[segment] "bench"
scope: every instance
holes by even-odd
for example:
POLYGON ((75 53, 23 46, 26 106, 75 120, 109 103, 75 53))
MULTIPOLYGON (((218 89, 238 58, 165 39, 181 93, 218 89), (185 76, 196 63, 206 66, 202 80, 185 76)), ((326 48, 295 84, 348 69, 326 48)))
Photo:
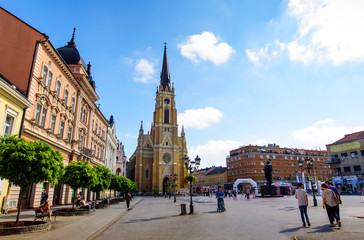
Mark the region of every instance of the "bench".
POLYGON ((41 219, 43 221, 46 216, 47 220, 49 220, 48 213, 48 211, 42 211, 39 209, 34 209, 35 214, 34 219, 35 222, 37 219, 41 219))

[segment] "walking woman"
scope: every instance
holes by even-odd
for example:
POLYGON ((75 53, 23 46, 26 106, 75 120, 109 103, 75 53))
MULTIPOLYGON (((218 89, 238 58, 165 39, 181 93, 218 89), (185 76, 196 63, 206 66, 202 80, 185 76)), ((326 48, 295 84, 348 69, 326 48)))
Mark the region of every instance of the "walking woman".
POLYGON ((330 227, 334 227, 334 220, 336 219, 338 227, 341 227, 341 224, 339 210, 338 206, 340 202, 336 197, 335 193, 330 189, 328 189, 328 187, 324 182, 321 186, 322 190, 323 190, 322 194, 323 202, 323 206, 324 210, 326 208, 327 213, 330 223, 330 227))

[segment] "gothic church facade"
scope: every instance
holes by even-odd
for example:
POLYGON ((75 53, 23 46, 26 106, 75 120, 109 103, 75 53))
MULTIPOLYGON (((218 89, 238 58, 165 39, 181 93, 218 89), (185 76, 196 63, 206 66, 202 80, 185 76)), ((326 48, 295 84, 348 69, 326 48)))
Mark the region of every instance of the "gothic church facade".
POLYGON ((129 159, 127 170, 127 177, 137 183, 139 192, 152 192, 157 189, 162 193, 166 192, 168 186, 173 182, 173 178, 177 175, 176 182, 179 188, 183 188, 185 184, 183 180, 187 174, 187 171, 184 164, 184 159, 187 155, 187 145, 183 126, 181 136, 178 136, 177 111, 175 100, 175 92, 174 85, 170 83, 170 77, 168 65, 166 45, 164 51, 163 63, 160 84, 157 89, 155 103, 155 110, 153 116, 151 131, 144 135, 143 122, 141 123, 136 150, 129 159))

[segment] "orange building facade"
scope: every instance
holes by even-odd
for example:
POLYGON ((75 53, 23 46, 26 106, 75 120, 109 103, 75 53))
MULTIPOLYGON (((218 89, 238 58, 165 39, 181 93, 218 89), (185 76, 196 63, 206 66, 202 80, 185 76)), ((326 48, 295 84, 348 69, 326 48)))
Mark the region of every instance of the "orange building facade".
MULTIPOLYGON (((69 43, 63 47, 56 49, 45 34, 44 35, 0 7, 0 33, 7 37, 2 39, 0 49, 2 57, 7 56, 6 60, 13 63, 4 72, 12 78, 15 85, 24 91, 32 106, 26 109, 22 126, 21 136, 31 141, 40 140, 49 144, 56 150, 60 151, 64 159, 65 167, 72 161, 88 161, 92 165, 105 165, 106 140, 109 123, 96 104, 99 98, 96 92, 96 85, 91 74, 91 64, 86 65, 78 51, 75 42, 75 31, 69 43), (23 54, 17 53, 11 45, 19 38, 20 49, 27 48, 23 54), (18 75, 17 70, 20 63, 27 70, 22 75, 18 75), (2 26, 5 23, 15 27, 12 29, 2 26), (27 53, 29 49, 33 50, 32 54, 27 53), (18 65, 14 64, 19 59, 18 65)), ((68 185, 51 185, 46 182, 41 184, 33 184, 23 193, 23 208, 32 208, 39 205, 42 191, 46 191, 51 205, 70 204, 73 193, 68 185)), ((19 194, 19 188, 12 185, 9 192, 10 200, 16 207, 19 194)), ((91 196, 91 191, 84 190, 83 194, 88 200, 91 196)), ((0 62, 0 70, 7 65, 0 62)))
POLYGON ((292 148, 282 148, 274 144, 270 144, 267 146, 244 146, 230 151, 230 155, 226 158, 228 182, 232 184, 234 182, 238 179, 243 179, 250 178, 258 183, 258 188, 267 183, 263 169, 268 159, 270 159, 273 168, 272 177, 274 186, 281 187, 282 194, 288 194, 287 189, 297 185, 298 177, 301 182, 304 175, 307 184, 308 168, 300 168, 297 161, 301 160, 304 162, 307 157, 313 159, 313 167, 310 171, 314 181, 317 182, 331 179, 332 172, 329 165, 326 163, 328 159, 328 155, 326 151, 300 149, 292 148))

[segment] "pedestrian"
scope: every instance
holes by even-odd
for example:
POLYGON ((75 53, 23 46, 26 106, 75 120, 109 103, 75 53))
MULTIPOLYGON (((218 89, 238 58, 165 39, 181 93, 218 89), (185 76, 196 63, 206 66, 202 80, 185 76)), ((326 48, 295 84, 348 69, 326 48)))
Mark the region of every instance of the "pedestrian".
MULTIPOLYGON (((332 190, 335 194, 336 198, 341 202, 339 204, 342 204, 341 197, 341 196, 337 188, 330 183, 329 181, 325 181, 326 185, 327 185, 328 189, 332 190)), ((340 210, 339 205, 337 205, 336 211, 337 211, 336 213, 339 217, 340 215, 340 210)))
POLYGON ((132 198, 130 193, 128 192, 126 196, 126 201, 127 209, 129 209, 130 203, 131 200, 132 202, 132 198))
POLYGON ((251 190, 252 192, 253 198, 256 198, 256 188, 254 187, 253 186, 251 190))
POLYGON ((307 225, 310 226, 311 226, 307 212, 308 200, 307 194, 305 190, 303 188, 303 183, 298 183, 298 188, 295 193, 295 198, 298 199, 298 204, 300 212, 301 218, 301 219, 303 223, 302 227, 306 227, 306 223, 307 221, 307 225), (305 222, 305 218, 306 218, 306 222, 305 222))
POLYGON ((167 192, 165 192, 165 198, 167 198, 167 192))
POLYGON ((46 203, 44 202, 47 201, 48 197, 48 195, 46 191, 43 191, 41 195, 41 204, 42 204, 46 203))
POLYGON ((327 213, 330 223, 330 227, 334 227, 334 220, 336 219, 338 227, 341 227, 340 215, 338 210, 338 206, 340 202, 339 199, 337 199, 335 194, 333 190, 327 188, 329 187, 324 183, 322 183, 321 187, 323 191, 322 194, 323 202, 323 206, 324 210, 326 208, 327 213))
POLYGON ((248 200, 249 200, 250 190, 250 188, 247 188, 246 191, 246 195, 248 200))

